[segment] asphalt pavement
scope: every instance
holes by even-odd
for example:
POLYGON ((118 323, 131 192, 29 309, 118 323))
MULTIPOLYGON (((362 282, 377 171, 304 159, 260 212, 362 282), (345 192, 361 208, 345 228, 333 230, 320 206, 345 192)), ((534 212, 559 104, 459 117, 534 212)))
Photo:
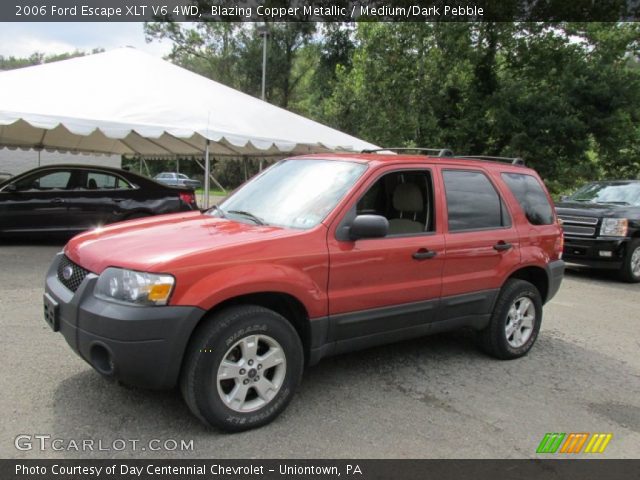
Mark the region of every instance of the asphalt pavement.
POLYGON ((543 324, 537 344, 527 357, 513 361, 498 361, 484 355, 475 346, 471 332, 457 332, 404 342, 327 359, 306 371, 302 385, 287 410, 275 422, 260 429, 232 435, 204 428, 190 413, 177 391, 156 392, 127 387, 103 379, 69 349, 61 335, 52 332, 42 318, 43 278, 50 261, 63 244, 0 244, 0 413, 0 458, 513 458, 533 458, 545 432, 613 433, 612 438, 601 458, 636 458, 640 457, 640 285, 621 284, 613 275, 582 270, 570 270, 558 295, 545 308, 543 324))

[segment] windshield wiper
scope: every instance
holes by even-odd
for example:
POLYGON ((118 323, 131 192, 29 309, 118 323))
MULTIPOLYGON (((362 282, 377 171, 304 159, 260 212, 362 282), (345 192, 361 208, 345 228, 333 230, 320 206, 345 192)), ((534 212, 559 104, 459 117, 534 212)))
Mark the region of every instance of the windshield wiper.
POLYGON ((249 212, 240 210, 229 210, 227 213, 238 215, 240 215, 248 218, 254 222, 258 225, 265 225, 265 222, 261 219, 253 214, 249 212))
POLYGON ((210 211, 218 211, 220 215, 221 218, 226 218, 225 211, 217 205, 213 205, 209 210, 210 211))

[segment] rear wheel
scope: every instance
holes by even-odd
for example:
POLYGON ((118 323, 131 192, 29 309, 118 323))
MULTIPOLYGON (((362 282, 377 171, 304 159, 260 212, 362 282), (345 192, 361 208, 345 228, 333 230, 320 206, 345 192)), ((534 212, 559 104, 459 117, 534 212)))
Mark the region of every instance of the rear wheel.
POLYGON ((640 239, 633 239, 628 245, 620 275, 623 280, 627 282, 634 283, 640 282, 640 239))
POLYGON ((526 355, 536 341, 542 320, 542 302, 540 294, 536 287, 527 281, 516 279, 509 279, 502 288, 497 301, 489 325, 479 333, 480 346, 489 354, 500 359, 513 359, 526 355))
POLYGON ((181 379, 181 391, 192 412, 206 424, 228 431, 241 431, 261 426, 273 420, 286 408, 300 381, 303 369, 303 348, 296 331, 285 318, 273 311, 257 306, 239 306, 226 309, 213 316, 199 328, 190 344, 181 379))

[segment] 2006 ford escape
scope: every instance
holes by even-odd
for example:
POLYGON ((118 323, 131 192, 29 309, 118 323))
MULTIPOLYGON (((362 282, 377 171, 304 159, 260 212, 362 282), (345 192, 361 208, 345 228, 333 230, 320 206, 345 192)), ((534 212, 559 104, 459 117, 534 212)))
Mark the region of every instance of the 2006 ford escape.
POLYGON ((233 432, 269 423, 286 407, 301 379, 303 367, 329 355, 461 327, 476 329, 482 348, 500 360, 524 356, 535 343, 541 325, 543 305, 557 292, 564 273, 562 233, 548 194, 537 174, 517 161, 507 163, 451 156, 447 150, 440 156, 365 154, 314 155, 283 160, 251 180, 220 205, 204 213, 189 212, 126 222, 76 236, 55 259, 46 277, 45 318, 54 331, 60 331, 72 348, 101 374, 146 387, 167 389, 179 384, 188 406, 205 423, 233 432))

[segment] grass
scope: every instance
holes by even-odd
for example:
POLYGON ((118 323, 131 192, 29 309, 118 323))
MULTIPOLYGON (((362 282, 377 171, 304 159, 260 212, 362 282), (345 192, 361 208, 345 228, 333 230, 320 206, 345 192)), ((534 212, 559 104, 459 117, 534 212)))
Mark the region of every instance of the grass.
MULTIPOLYGON (((228 195, 229 191, 225 192, 219 189, 210 188, 210 195, 217 196, 224 196, 228 195)), ((202 188, 198 188, 200 189, 196 189, 195 193, 200 196, 204 195, 204 189, 202 188)))

